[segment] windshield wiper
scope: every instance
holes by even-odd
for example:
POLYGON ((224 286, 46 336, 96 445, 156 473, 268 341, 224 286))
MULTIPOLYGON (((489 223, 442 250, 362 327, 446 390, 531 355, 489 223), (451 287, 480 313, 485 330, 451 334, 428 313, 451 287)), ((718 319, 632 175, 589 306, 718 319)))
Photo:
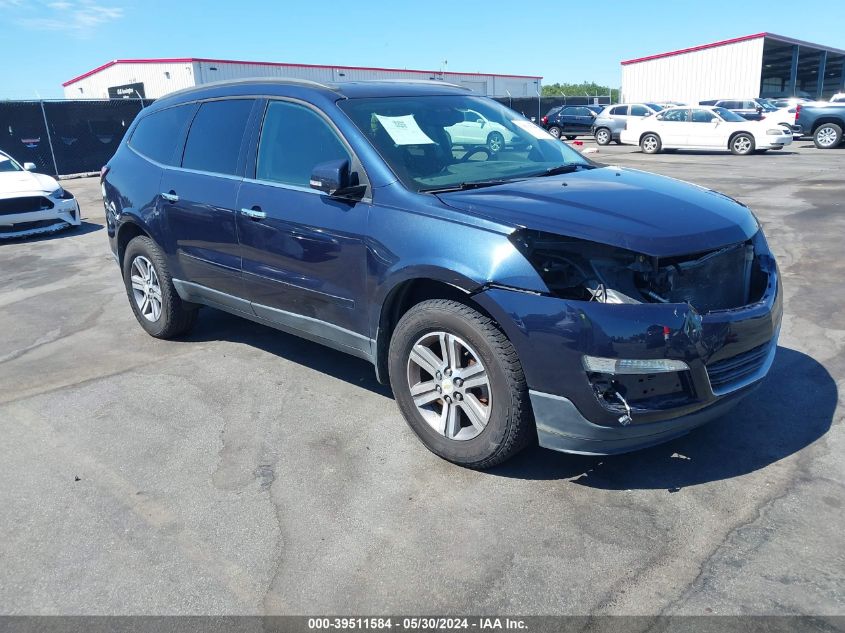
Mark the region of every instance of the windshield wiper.
POLYGON ((547 169, 543 172, 535 175, 538 177, 550 176, 574 172, 581 168, 590 169, 594 168, 593 165, 577 163, 566 163, 561 165, 547 169))
POLYGON ((493 186, 513 182, 513 180, 497 179, 493 180, 475 181, 464 182, 459 184, 446 187, 421 189, 420 192, 431 193, 442 193, 446 192, 467 190, 493 186))

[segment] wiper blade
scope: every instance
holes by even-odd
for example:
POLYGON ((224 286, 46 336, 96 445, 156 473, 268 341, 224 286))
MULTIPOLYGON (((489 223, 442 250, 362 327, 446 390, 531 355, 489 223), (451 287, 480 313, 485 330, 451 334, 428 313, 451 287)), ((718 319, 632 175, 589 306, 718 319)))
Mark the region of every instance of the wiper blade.
POLYGON ((454 191, 458 191, 481 188, 503 184, 513 181, 502 179, 494 179, 496 180, 474 181, 461 183, 457 185, 440 188, 421 189, 422 192, 431 193, 440 193, 454 191))
POLYGON ((564 164, 550 168, 541 173, 536 175, 538 177, 550 176, 574 172, 581 168, 592 169, 592 165, 577 163, 566 163, 564 164))

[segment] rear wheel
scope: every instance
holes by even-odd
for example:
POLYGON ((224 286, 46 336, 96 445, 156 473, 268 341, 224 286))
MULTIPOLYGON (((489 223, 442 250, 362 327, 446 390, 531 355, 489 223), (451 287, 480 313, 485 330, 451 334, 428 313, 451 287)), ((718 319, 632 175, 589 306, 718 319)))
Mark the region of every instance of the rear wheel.
POLYGON ((739 133, 731 139, 729 147, 731 152, 736 155, 749 155, 755 151, 755 142, 753 136, 747 133, 739 133))
POLYGON ((390 382, 400 410, 411 428, 430 450, 445 459, 470 468, 487 468, 503 462, 523 448, 534 436, 534 432, 527 387, 521 366, 513 346, 491 319, 464 304, 449 300, 429 300, 416 305, 401 318, 391 338, 389 354, 390 382))
POLYGON ((123 266, 123 273, 126 290, 133 312, 140 325, 152 336, 165 339, 184 334, 192 328, 196 320, 198 309, 196 305, 186 305, 178 295, 172 281, 163 252, 149 237, 139 236, 130 241, 125 252, 123 266))
POLYGON ((598 145, 608 145, 612 139, 612 135, 609 129, 605 128, 599 128, 595 133, 595 139, 598 145))
POLYGON ((661 151, 662 145, 660 137, 656 134, 652 133, 648 133, 641 138, 640 145, 642 152, 648 154, 655 154, 661 151))
POLYGON ((813 137, 815 146, 820 149, 828 149, 836 147, 841 143, 843 136, 843 130, 839 125, 832 123, 824 123, 816 130, 813 137))
POLYGON ((561 131, 559 127, 555 126, 551 126, 548 130, 548 131, 552 136, 556 138, 560 138, 561 134, 561 131))

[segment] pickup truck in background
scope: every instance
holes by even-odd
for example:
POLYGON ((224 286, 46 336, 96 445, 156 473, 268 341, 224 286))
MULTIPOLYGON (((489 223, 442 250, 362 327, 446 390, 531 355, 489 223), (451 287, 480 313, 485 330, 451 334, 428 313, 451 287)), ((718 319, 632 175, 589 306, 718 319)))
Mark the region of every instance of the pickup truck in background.
POLYGON ((802 126, 804 134, 812 136, 816 147, 822 149, 829 149, 839 146, 843 140, 843 129, 845 129, 845 103, 833 103, 823 104, 810 103, 796 105, 795 123, 802 126))

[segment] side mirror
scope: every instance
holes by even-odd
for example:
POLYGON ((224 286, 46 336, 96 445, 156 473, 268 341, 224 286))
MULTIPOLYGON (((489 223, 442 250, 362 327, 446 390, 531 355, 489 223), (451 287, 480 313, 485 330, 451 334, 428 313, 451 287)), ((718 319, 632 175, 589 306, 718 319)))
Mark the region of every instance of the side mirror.
POLYGON ((26 162, 23 164, 23 168, 27 171, 35 171, 37 168, 36 164, 32 162, 26 162))
POLYGON ((721 121, 717 118, 715 117, 711 119, 711 123, 715 125, 718 125, 720 122, 721 121))
POLYGON ((338 191, 348 188, 350 183, 350 176, 349 161, 346 159, 340 159, 317 164, 312 170, 309 182, 311 188, 334 196, 338 191))

